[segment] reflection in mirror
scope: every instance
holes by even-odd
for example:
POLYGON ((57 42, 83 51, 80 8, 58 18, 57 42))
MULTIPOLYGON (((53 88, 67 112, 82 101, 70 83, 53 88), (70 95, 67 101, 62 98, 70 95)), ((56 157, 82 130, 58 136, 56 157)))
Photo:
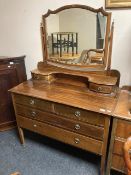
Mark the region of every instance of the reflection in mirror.
POLYGON ((108 17, 104 16, 101 12, 96 13, 88 10, 76 8, 71 8, 73 9, 67 9, 60 12, 56 14, 52 14, 50 15, 46 18, 47 30, 47 38, 48 56, 52 61, 69 64, 76 64, 80 65, 87 64, 103 64, 104 51, 105 37, 107 18, 108 17))

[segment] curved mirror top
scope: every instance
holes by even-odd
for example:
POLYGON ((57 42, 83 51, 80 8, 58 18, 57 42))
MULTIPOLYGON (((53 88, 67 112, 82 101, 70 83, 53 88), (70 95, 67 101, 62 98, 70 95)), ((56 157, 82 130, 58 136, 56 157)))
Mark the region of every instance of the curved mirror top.
POLYGON ((81 8, 71 8, 67 9, 64 9, 57 12, 50 13, 50 11, 46 14, 48 15, 42 16, 45 18, 46 22, 46 39, 47 55, 48 61, 52 61, 58 63, 77 65, 103 65, 104 63, 105 52, 106 38, 108 18, 108 14, 104 15, 101 11, 94 11, 81 8))

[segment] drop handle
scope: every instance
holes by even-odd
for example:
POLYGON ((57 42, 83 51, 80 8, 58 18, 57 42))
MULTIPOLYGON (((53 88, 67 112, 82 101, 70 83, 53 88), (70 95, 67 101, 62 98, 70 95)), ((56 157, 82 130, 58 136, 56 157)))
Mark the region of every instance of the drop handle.
POLYGON ((79 130, 80 129, 80 125, 78 124, 76 124, 75 127, 76 130, 79 130))
POLYGON ((76 117, 80 117, 81 114, 80 111, 76 111, 75 114, 76 117))
POLYGON ((30 101, 31 106, 32 105, 36 104, 35 103, 35 102, 32 98, 30 101))
POLYGON ((102 87, 98 87, 98 91, 102 91, 102 87))
POLYGON ((76 144, 79 144, 80 140, 79 138, 75 138, 74 141, 76 144))

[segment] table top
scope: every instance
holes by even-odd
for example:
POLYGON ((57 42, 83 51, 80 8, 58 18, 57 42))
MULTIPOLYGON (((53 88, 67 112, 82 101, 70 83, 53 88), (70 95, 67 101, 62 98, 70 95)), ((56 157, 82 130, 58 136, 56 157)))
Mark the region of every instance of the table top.
POLYGON ((83 109, 88 110, 95 112, 98 112, 103 114, 107 114, 108 116, 112 116, 116 105, 117 99, 117 98, 104 95, 100 95, 99 93, 89 91, 88 88, 81 88, 77 87, 77 88, 74 86, 57 83, 50 83, 52 84, 47 83, 43 83, 42 80, 29 80, 11 89, 10 91, 13 93, 21 94, 46 100, 55 102, 71 106, 83 109))
POLYGON ((121 90, 121 92, 119 96, 117 104, 114 112, 113 116, 119 118, 119 119, 123 119, 131 121, 131 113, 129 111, 129 99, 131 94, 130 93, 128 90, 121 90))

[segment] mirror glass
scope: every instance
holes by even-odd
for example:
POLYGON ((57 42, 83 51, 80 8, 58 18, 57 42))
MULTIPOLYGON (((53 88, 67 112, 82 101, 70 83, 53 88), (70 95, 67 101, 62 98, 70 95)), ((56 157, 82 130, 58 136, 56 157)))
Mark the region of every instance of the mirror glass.
POLYGON ((88 10, 77 8, 70 8, 72 9, 67 9, 57 13, 58 14, 53 14, 49 15, 46 19, 46 23, 47 27, 46 26, 47 34, 47 40, 48 58, 49 60, 61 63, 68 64, 88 65, 89 64, 103 64, 105 37, 106 29, 107 17, 102 14, 101 12, 97 13, 88 10))

